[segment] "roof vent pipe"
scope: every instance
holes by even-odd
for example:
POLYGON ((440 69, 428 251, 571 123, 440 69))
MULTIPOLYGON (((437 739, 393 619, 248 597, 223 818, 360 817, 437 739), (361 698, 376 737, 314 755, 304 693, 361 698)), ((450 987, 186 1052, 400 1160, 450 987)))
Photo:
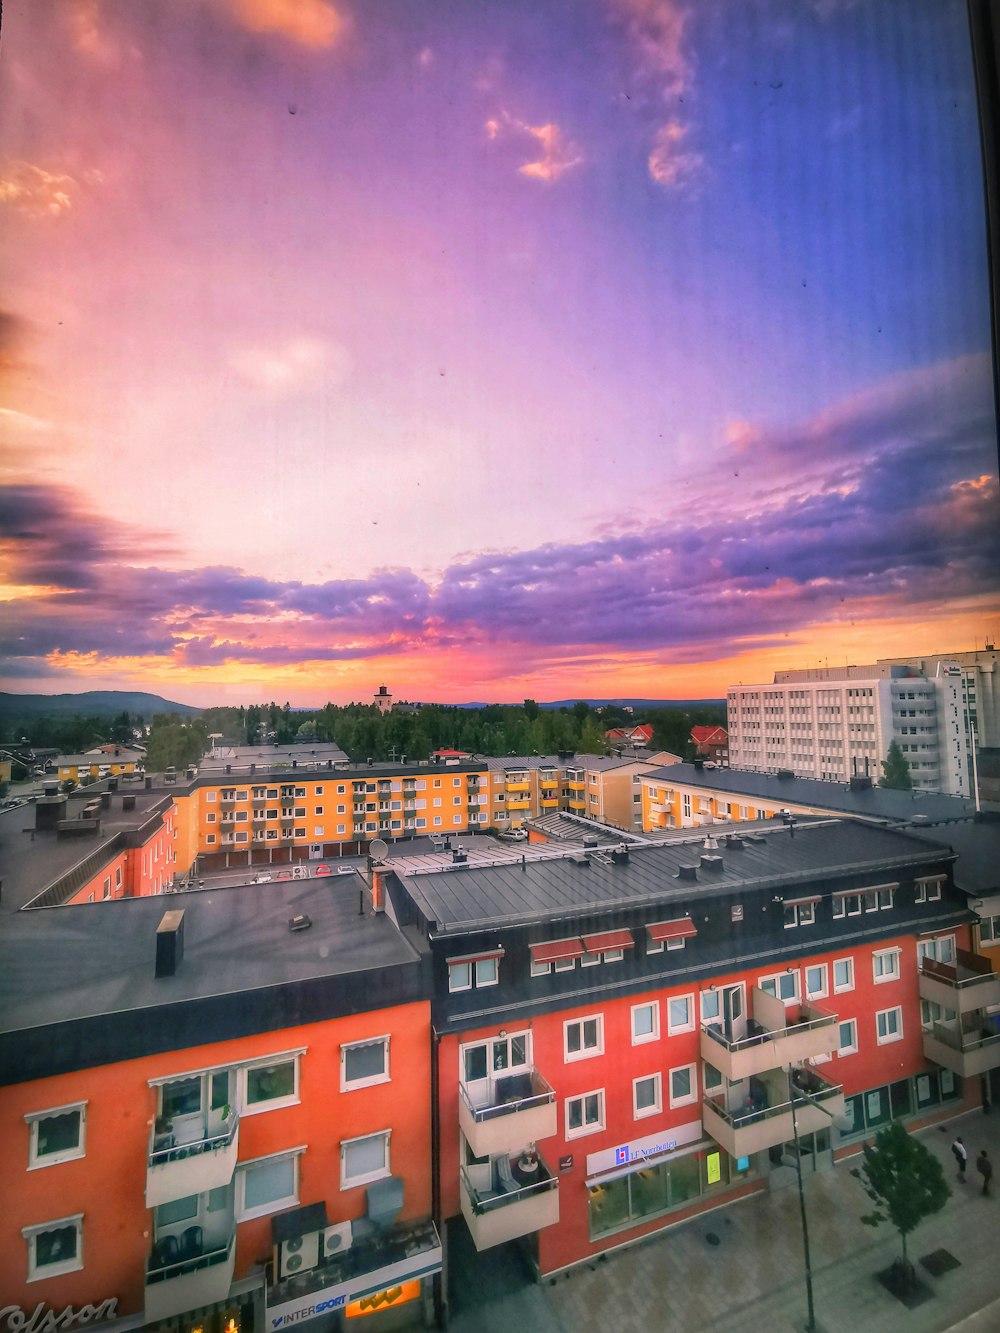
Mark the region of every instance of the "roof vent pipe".
POLYGON ((156 949, 155 976, 159 978, 175 975, 183 957, 184 934, 183 929, 184 909, 165 912, 157 928, 156 935, 156 949))

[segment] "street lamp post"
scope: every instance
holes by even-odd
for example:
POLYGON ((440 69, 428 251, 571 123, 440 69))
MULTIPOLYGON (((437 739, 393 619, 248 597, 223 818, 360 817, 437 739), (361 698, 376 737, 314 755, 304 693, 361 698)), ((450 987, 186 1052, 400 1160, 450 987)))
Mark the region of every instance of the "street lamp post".
POLYGON ((803 1242, 807 1300, 807 1314, 806 1333, 816 1333, 811 1261, 807 1215, 805 1203, 800 1144, 798 1133, 795 1100, 796 1089, 792 1077, 792 1070, 789 1065, 788 1074, 788 1081, 795 1154, 795 1162, 803 1242))

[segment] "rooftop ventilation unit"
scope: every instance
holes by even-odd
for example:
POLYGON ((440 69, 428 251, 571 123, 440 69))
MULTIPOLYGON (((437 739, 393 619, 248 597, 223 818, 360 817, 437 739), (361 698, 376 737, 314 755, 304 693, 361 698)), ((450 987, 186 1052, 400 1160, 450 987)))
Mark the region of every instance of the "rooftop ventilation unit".
POLYGON ((299 914, 290 918, 288 922, 289 930, 292 932, 303 931, 311 927, 312 923, 310 917, 305 914, 299 914))
POLYGON ((679 879, 690 881, 696 881, 698 877, 698 866, 688 864, 678 866, 677 875, 679 879))
POLYGON ((700 859, 700 864, 703 869, 714 872, 721 872, 724 867, 724 862, 722 856, 710 854, 703 854, 700 859))

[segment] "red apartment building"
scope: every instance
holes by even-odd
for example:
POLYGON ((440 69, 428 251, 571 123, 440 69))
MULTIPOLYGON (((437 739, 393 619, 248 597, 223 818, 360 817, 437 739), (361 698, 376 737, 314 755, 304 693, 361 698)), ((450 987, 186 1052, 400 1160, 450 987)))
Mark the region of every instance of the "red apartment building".
POLYGON ((979 1096, 978 1080, 966 1080, 934 1057, 933 1028, 955 1028, 963 1002, 957 978, 931 993, 928 964, 954 973, 967 948, 971 912, 953 884, 951 850, 898 831, 831 820, 728 837, 718 849, 692 843, 582 851, 551 860, 395 874, 386 889, 393 913, 426 937, 435 970, 434 1010, 441 1220, 463 1218, 479 1251, 519 1237, 541 1274, 551 1274, 771 1183, 792 1169, 793 1111, 808 1170, 825 1170, 893 1117, 919 1124, 960 1110, 979 1096))

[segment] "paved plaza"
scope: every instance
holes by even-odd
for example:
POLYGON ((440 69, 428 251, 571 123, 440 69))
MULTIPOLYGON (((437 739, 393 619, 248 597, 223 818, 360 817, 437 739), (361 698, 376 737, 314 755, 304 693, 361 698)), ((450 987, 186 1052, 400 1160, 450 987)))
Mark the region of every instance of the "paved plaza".
MULTIPOLYGON (((680 1225, 656 1237, 544 1283, 522 1287, 506 1295, 483 1283, 484 1302, 458 1310, 450 1322, 452 1333, 643 1333, 653 1330, 801 1333, 806 1321, 806 1291, 798 1198, 795 1185, 758 1194, 680 1225)), ((870 1203, 850 1171, 859 1157, 806 1179, 806 1193, 817 1327, 823 1331, 933 1333, 959 1328, 964 1333, 986 1333, 1000 1328, 1000 1193, 985 1199, 971 1161, 983 1146, 1000 1163, 1000 1109, 988 1116, 977 1110, 919 1134, 942 1161, 953 1195, 942 1212, 924 1221, 910 1239, 910 1254, 932 1295, 915 1309, 907 1309, 875 1280, 900 1252, 898 1236, 884 1225, 874 1230, 859 1221, 870 1203), (961 1132, 971 1155, 967 1184, 958 1183, 949 1144, 961 1132), (959 1261, 959 1266, 934 1278, 918 1260, 942 1248, 959 1261)))

